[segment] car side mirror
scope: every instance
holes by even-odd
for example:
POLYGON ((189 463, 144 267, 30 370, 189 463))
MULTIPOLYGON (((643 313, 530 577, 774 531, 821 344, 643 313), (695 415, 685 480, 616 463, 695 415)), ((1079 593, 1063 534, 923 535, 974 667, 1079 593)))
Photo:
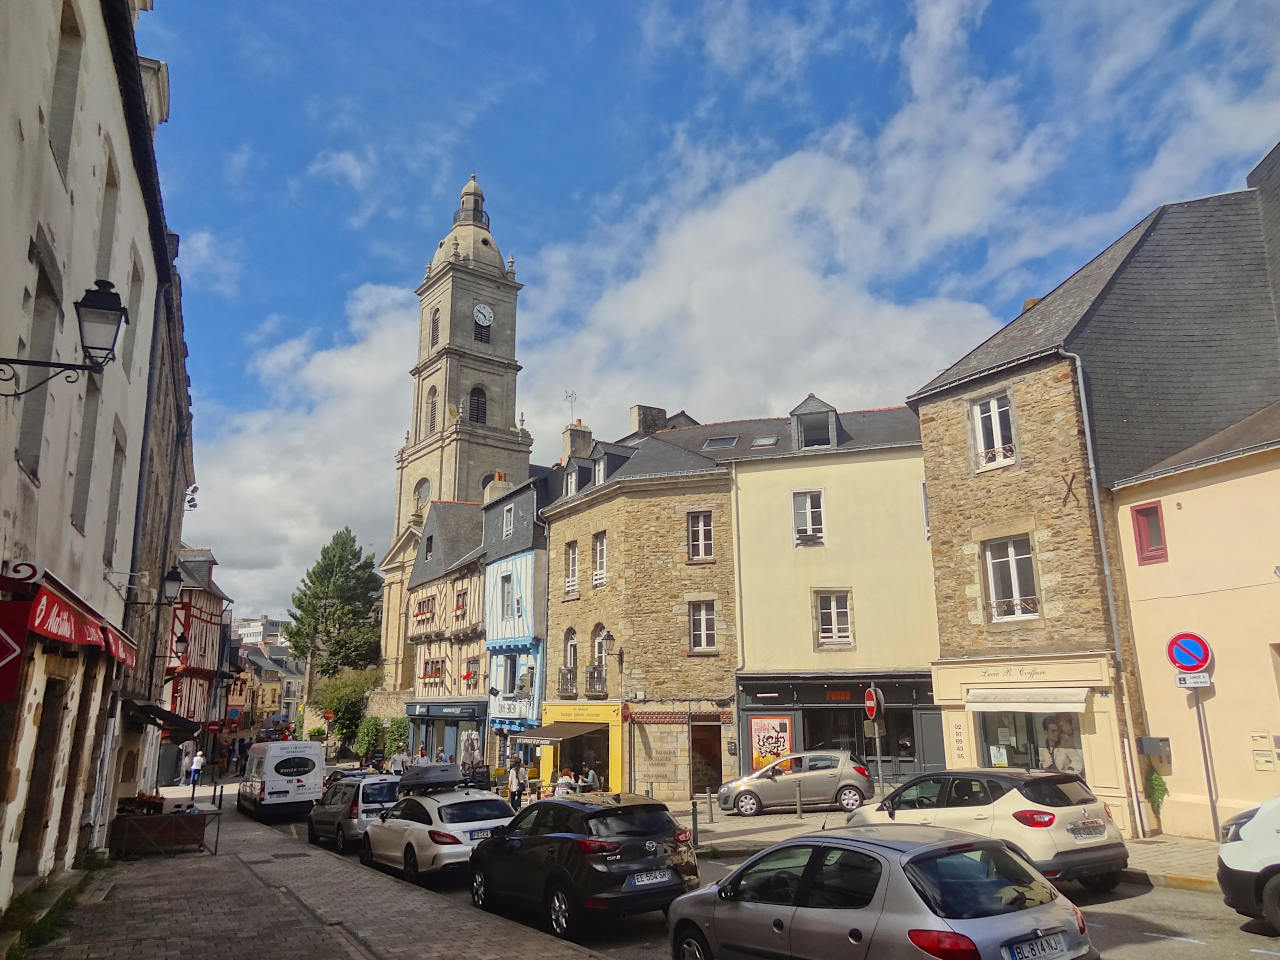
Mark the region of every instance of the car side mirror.
POLYGON ((385 810, 381 810, 379 814, 380 820, 385 822, 387 820, 389 811, 385 810))
POLYGON ((735 888, 730 884, 719 886, 717 894, 720 899, 726 901, 730 901, 736 899, 736 893, 735 888))
POLYGON ((502 840, 506 838, 507 834, 507 827, 499 825, 492 828, 489 836, 493 839, 502 840))

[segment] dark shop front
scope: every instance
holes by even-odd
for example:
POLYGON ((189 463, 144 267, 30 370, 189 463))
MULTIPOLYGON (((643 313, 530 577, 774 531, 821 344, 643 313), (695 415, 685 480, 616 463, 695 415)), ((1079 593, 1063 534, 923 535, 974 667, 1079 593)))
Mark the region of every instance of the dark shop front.
POLYGON ((740 772, 748 773, 787 753, 826 748, 848 750, 872 764, 881 761, 885 780, 900 781, 920 772, 944 769, 945 759, 940 708, 934 705, 932 678, 926 670, 918 673, 866 674, 839 676, 738 676, 739 754, 740 772), (864 694, 873 684, 880 690, 885 704, 883 736, 866 736, 864 694))

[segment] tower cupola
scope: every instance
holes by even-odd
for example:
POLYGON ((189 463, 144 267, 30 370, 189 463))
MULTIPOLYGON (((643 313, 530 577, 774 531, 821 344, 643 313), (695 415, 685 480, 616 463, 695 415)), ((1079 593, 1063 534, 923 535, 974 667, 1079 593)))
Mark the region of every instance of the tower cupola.
POLYGON ((433 276, 448 262, 506 276, 506 266, 489 230, 490 216, 484 209, 484 194, 473 173, 461 191, 459 208, 454 212, 452 228, 447 236, 441 240, 434 251, 428 274, 433 276))

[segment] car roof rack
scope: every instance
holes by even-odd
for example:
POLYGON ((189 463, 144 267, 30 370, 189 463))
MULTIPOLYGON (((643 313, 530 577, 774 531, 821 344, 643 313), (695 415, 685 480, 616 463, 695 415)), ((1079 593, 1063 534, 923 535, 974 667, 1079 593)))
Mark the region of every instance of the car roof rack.
POLYGON ((403 796, 417 795, 454 789, 466 785, 470 785, 470 781, 457 764, 443 763, 428 764, 411 766, 406 769, 397 785, 397 793, 403 796))

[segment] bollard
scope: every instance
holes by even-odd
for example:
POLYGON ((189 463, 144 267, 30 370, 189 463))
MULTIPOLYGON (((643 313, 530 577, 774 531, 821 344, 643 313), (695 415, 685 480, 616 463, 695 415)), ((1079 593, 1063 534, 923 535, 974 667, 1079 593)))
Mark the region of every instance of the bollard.
POLYGON ((714 815, 715 803, 712 792, 709 788, 707 791, 707 802, 708 810, 707 819, 709 824, 714 822, 714 815))
POLYGON ((692 842, 695 847, 699 844, 698 801, 696 795, 693 800, 692 811, 692 842))
POLYGON ((647 789, 646 796, 651 799, 654 797, 654 783, 649 781, 648 791, 647 789))
POLYGON ((803 819, 801 794, 802 784, 798 778, 795 784, 796 790, 796 819, 803 819))

